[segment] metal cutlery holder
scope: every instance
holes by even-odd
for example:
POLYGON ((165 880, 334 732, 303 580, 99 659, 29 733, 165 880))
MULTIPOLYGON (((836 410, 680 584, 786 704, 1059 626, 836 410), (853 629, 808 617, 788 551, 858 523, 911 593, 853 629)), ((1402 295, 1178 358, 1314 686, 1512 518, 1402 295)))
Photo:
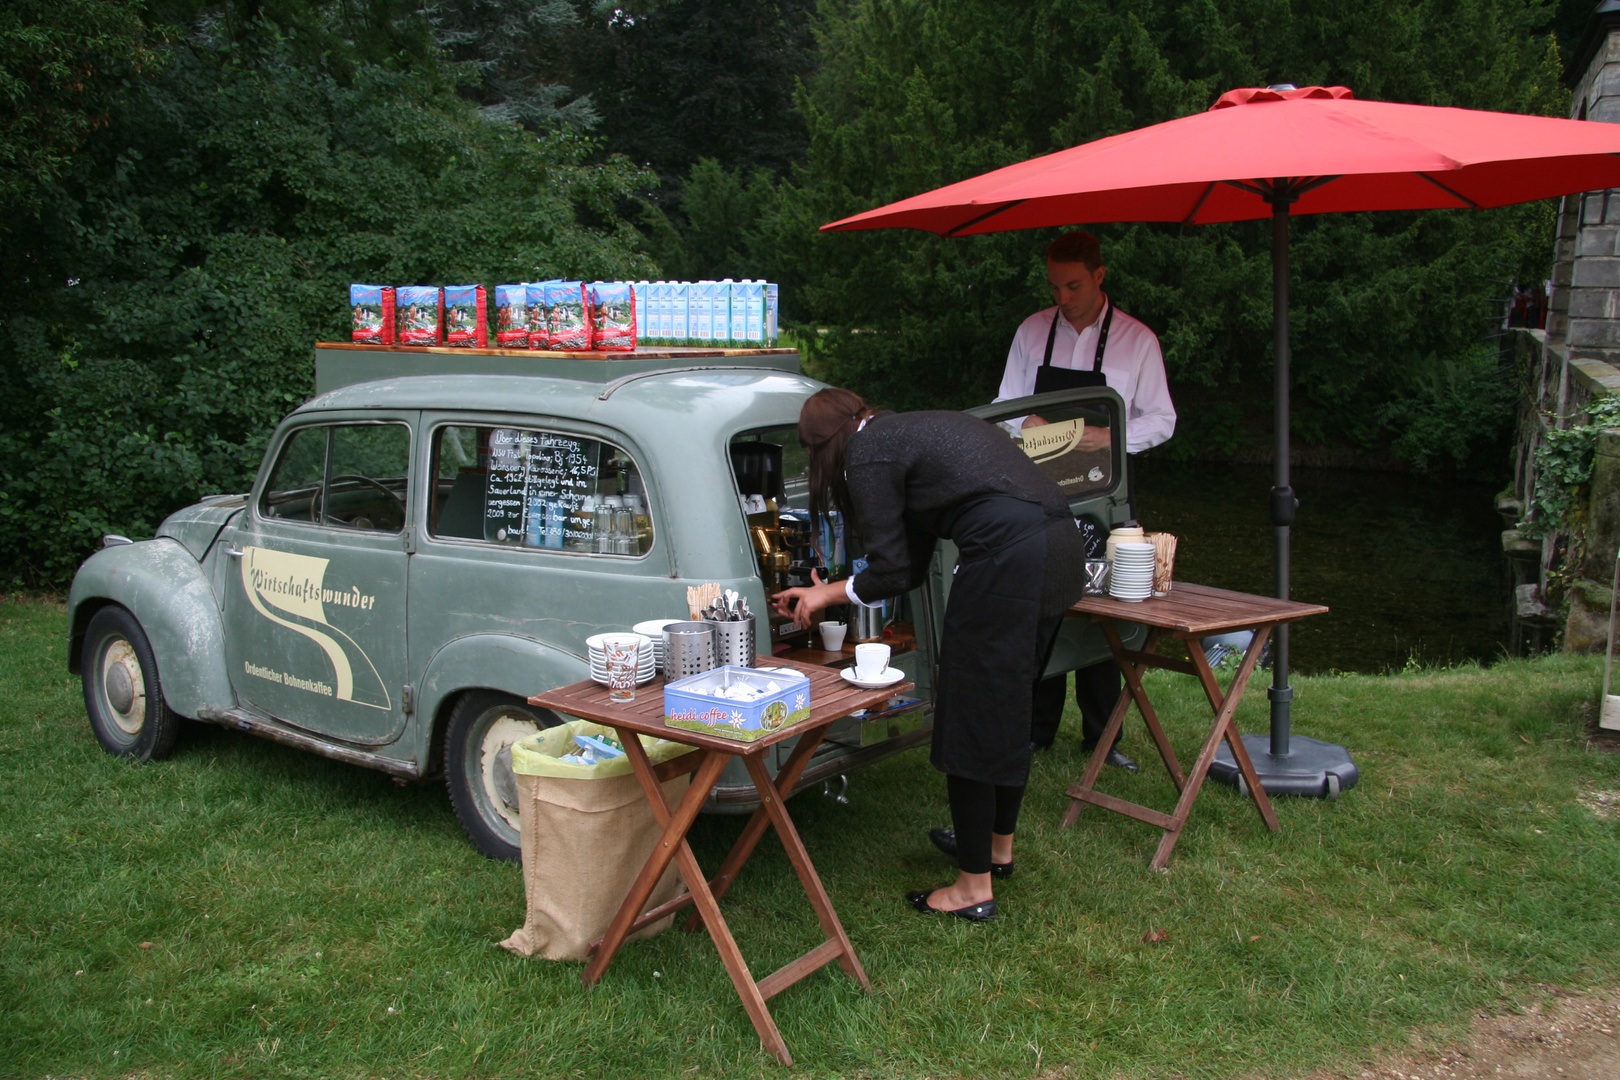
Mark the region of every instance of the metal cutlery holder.
POLYGON ((714 621, 703 624, 712 627, 716 666, 732 666, 753 667, 756 654, 756 620, 752 617, 734 621, 714 621))
POLYGON ((671 682, 708 671, 716 667, 714 623, 695 621, 671 622, 663 629, 664 647, 664 672, 666 680, 671 682))

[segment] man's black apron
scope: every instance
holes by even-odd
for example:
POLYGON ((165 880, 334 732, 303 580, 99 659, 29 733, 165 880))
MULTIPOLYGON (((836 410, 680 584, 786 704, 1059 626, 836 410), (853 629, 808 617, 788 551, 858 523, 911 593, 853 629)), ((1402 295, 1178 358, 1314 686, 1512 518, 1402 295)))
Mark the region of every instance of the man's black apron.
POLYGON ((1068 516, 1049 517, 1042 506, 1007 496, 989 496, 962 508, 947 530, 960 552, 943 621, 931 762, 940 772, 994 784, 1014 786, 1026 783, 1030 759, 1032 689, 1046 662, 1064 606, 1079 599, 1084 554, 1068 516), (1073 592, 1054 597, 1053 589, 1073 592))
POLYGON ((1037 370, 1033 393, 1037 394, 1064 390, 1107 386, 1102 366, 1114 309, 1110 301, 1101 325, 1091 371, 1052 367, 1051 361, 1059 319, 1063 317, 1061 307, 1055 310, 1045 347, 1044 359, 1037 370))

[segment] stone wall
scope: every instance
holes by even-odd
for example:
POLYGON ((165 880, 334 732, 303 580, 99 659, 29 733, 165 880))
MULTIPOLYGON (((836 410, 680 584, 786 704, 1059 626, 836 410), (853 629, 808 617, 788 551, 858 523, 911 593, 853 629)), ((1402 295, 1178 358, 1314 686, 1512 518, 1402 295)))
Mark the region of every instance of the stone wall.
MULTIPOLYGON (((1620 191, 1608 190, 1571 195, 1560 201, 1552 291, 1546 325, 1549 342, 1566 349, 1571 359, 1595 359, 1620 366, 1620 191)), ((1571 118, 1620 123, 1620 2, 1609 0, 1598 5, 1590 18, 1571 65, 1571 118)), ((1561 401, 1558 413, 1566 412, 1561 401)))
MULTIPOLYGON (((1570 195, 1561 201, 1557 222, 1552 289, 1545 332, 1520 330, 1510 333, 1511 356, 1524 385, 1518 420, 1512 488, 1498 503, 1511 527, 1503 534, 1504 551, 1513 569, 1516 605, 1513 645, 1519 652, 1548 647, 1556 637, 1570 651, 1600 650, 1605 646, 1617 545, 1620 541, 1620 430, 1601 434, 1586 508, 1569 527, 1534 538, 1514 526, 1530 513, 1537 478, 1536 451, 1549 431, 1589 423, 1586 408, 1596 396, 1620 393, 1620 189, 1570 195)), ((1566 75, 1572 93, 1571 118, 1620 123, 1620 0, 1604 0, 1593 8, 1566 75)))
POLYGON ((1602 651, 1606 642, 1611 587, 1620 540, 1620 430, 1601 432, 1586 507, 1572 529, 1559 529, 1534 540, 1516 525, 1530 513, 1537 476, 1536 452, 1548 431, 1588 423, 1587 407, 1596 397, 1620 393, 1620 369, 1600 359, 1578 357, 1548 332, 1517 330, 1511 332, 1512 358, 1525 387, 1518 420, 1512 486, 1497 504, 1510 526, 1503 534, 1503 548, 1512 568, 1515 590, 1514 651, 1537 651, 1559 641, 1567 651, 1602 651))

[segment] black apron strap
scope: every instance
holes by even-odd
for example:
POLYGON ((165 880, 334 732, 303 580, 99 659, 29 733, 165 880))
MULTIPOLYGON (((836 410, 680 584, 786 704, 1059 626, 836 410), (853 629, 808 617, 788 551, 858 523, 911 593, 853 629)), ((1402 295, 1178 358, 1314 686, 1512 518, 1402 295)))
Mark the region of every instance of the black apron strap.
MULTIPOLYGON (((1105 352, 1114 309, 1109 301, 1100 329, 1091 372, 1100 372, 1105 352)), ((1046 342, 1043 360, 1040 367, 1050 367, 1055 341, 1055 335, 1059 319, 1062 315, 1061 308, 1056 308, 1046 342)))
POLYGON ((1101 325, 1092 368, 1092 372, 1100 372, 1107 343, 1112 317, 1114 310, 1111 302, 1107 302, 1107 309, 1101 325))
POLYGON ((1046 344, 1043 362, 1037 369, 1032 392, 1037 394, 1057 391, 1107 386, 1101 367, 1114 308, 1109 302, 1100 330, 1092 367, 1090 371, 1052 366, 1051 360, 1061 308, 1055 311, 1046 344))

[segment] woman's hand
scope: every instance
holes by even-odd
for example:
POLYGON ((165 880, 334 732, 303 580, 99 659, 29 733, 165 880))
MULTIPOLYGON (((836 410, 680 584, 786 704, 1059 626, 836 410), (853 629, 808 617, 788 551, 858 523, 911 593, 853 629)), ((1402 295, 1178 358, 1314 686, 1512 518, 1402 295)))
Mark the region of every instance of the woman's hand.
POLYGON ((776 614, 793 619, 796 625, 808 628, 814 625, 816 615, 830 606, 849 602, 843 580, 831 582, 822 582, 817 571, 811 570, 812 585, 807 587, 793 587, 771 597, 772 607, 776 614))

